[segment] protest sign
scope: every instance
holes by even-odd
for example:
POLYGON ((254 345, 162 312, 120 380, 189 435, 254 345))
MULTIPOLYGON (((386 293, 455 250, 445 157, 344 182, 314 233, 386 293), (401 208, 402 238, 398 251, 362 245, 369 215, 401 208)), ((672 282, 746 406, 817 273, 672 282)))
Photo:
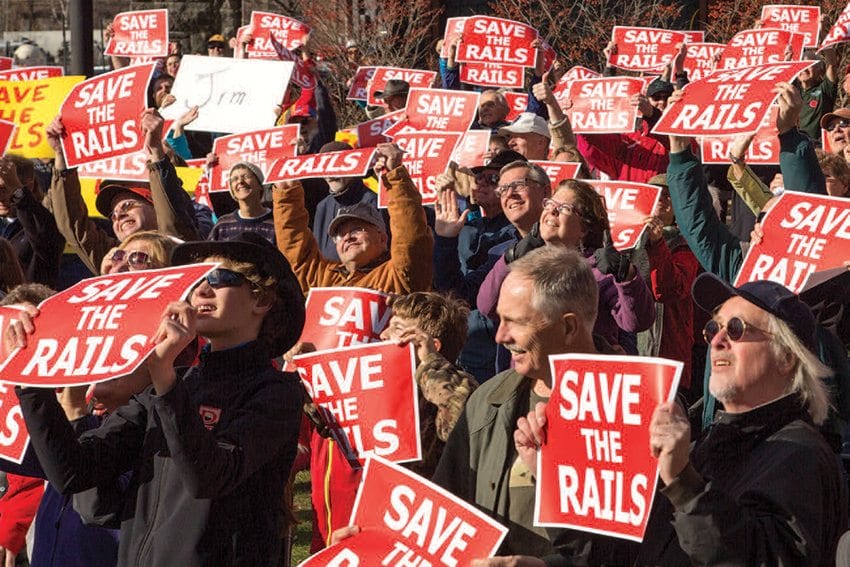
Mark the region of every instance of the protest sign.
POLYGON ((798 60, 802 58, 804 35, 778 29, 756 29, 742 31, 733 36, 724 49, 716 69, 721 70, 736 69, 786 61, 786 52, 790 47, 792 60, 798 60))
POLYGON ((88 279, 50 297, 39 305, 40 314, 35 323, 35 332, 29 336, 27 348, 15 350, 2 367, 2 376, 7 382, 36 387, 60 387, 102 382, 133 372, 154 348, 152 338, 159 326, 165 308, 170 302, 182 300, 199 280, 216 265, 212 264, 194 264, 162 269, 106 275, 88 279))
POLYGON ((410 88, 420 87, 421 88, 430 88, 436 78, 437 74, 435 71, 426 71, 414 69, 407 69, 391 67, 376 67, 367 90, 367 101, 369 105, 378 106, 384 106, 382 99, 375 98, 375 92, 383 92, 389 80, 401 80, 407 82, 410 88))
POLYGON ((516 65, 526 67, 534 67, 537 51, 531 44, 539 37, 537 30, 523 23, 505 19, 486 16, 474 16, 466 19, 463 30, 463 38, 458 48, 456 60, 462 62, 495 63, 516 65))
POLYGON ((580 163, 572 162, 544 161, 531 160, 531 162, 543 168, 550 180, 553 194, 559 183, 566 179, 575 179, 581 165, 580 163))
POLYGON ((807 279, 814 273, 842 266, 847 259, 850 246, 850 202, 845 198, 785 191, 761 221, 764 238, 757 244, 751 246, 733 285, 738 286, 747 282, 759 280, 770 280, 781 284, 797 294, 806 288, 807 279))
MULTIPOLYGON (((395 136, 394 141, 405 153, 402 162, 409 174, 411 179, 422 195, 423 206, 435 203, 437 198, 436 189, 436 176, 444 172, 456 147, 460 141, 462 134, 455 132, 410 132, 395 136)), ((378 206, 382 208, 388 206, 389 199, 381 184, 378 195, 378 206)))
POLYGON ((508 92, 503 94, 508 102, 509 110, 508 114, 505 119, 507 122, 512 122, 518 118, 520 114, 526 111, 528 104, 528 93, 508 92))
POLYGON ((363 148, 345 151, 310 154, 280 159, 273 164, 266 180, 267 183, 272 183, 318 177, 364 177, 370 169, 375 151, 374 148, 363 148))
POLYGON ((67 135, 61 139, 67 167, 72 168, 82 164, 140 151, 144 146, 144 134, 139 127, 140 116, 147 106, 147 87, 154 70, 153 63, 127 67, 91 78, 73 88, 63 103, 60 112, 63 125, 67 135))
POLYGON ((728 136, 753 133, 758 130, 777 95, 772 90, 777 82, 789 82, 801 71, 812 65, 813 61, 793 61, 789 62, 774 63, 732 70, 718 70, 705 78, 685 86, 681 100, 669 106, 651 131, 655 134, 664 134, 682 136, 728 136))
MULTIPOLYGON (((776 122, 778 111, 778 105, 773 105, 765 116, 744 158, 747 163, 753 165, 768 165, 779 164, 780 144, 776 122)), ((731 148, 735 141, 735 137, 712 137, 699 139, 701 154, 702 164, 728 164, 732 162, 729 158, 731 148)))
POLYGON ((705 32, 701 30, 681 30, 685 37, 685 43, 700 43, 705 41, 705 32))
POLYGON ((327 350, 293 357, 304 384, 349 462, 362 461, 367 455, 375 454, 396 462, 408 462, 422 459, 416 382, 414 375, 414 347, 412 343, 403 347, 394 342, 384 342, 327 350))
POLYGON ((278 59, 282 61, 288 61, 293 63, 293 67, 291 80, 295 84, 299 86, 303 89, 316 89, 317 81, 313 71, 315 63, 312 61, 306 61, 292 51, 286 48, 272 37, 272 45, 276 48, 277 57, 266 57, 272 59, 278 59))
POLYGON ((80 76, 68 76, 30 81, 0 81, 0 119, 16 123, 18 127, 8 147, 8 151, 17 153, 28 158, 49 158, 55 155, 46 140, 45 128, 59 112, 62 102, 73 87, 84 79, 80 76))
POLYGON ((4 57, 0 56, 0 71, 3 71, 11 69, 14 61, 12 57, 4 57))
POLYGON ((26 67, 13 69, 5 71, 0 71, 0 81, 31 81, 55 77, 60 77, 64 75, 64 68, 56 66, 38 66, 34 67, 26 67))
POLYGON ((267 178, 275 161, 295 156, 296 146, 300 128, 298 124, 288 124, 268 129, 220 137, 215 139, 213 143, 213 152, 218 159, 217 163, 211 167, 210 184, 210 191, 229 191, 228 175, 232 166, 240 162, 249 162, 259 167, 267 178))
POLYGON ((299 342, 312 343, 316 351, 381 341, 380 336, 391 316, 391 311, 388 305, 388 294, 369 289, 356 287, 322 288, 310 288, 307 296, 305 324, 299 342))
POLYGON ((818 49, 820 51, 838 44, 850 41, 850 3, 849 3, 840 14, 826 36, 818 49))
POLYGON ((696 42, 698 43, 689 43, 686 47, 686 55, 683 63, 683 67, 687 73, 689 81, 693 82, 701 79, 713 72, 717 59, 721 56, 726 44, 696 42))
POLYGON ((357 125, 357 146, 361 148, 370 147, 374 147, 381 143, 385 143, 391 140, 384 132, 398 122, 406 113, 405 108, 397 111, 385 114, 377 118, 363 122, 357 125))
POLYGON ((16 123, 4 120, 0 120, 0 155, 4 154, 6 153, 14 135, 16 127, 16 123))
POLYGON ((404 565, 427 567, 431 565, 460 566, 470 565, 476 559, 491 557, 495 554, 508 530, 471 504, 406 469, 373 455, 366 462, 362 482, 356 498, 350 524, 360 526, 361 532, 307 559, 300 567, 404 565))
POLYGON ((612 33, 612 41, 616 44, 616 48, 607 60, 607 64, 621 69, 638 72, 646 72, 659 71, 678 54, 677 44, 685 42, 685 35, 681 32, 653 28, 614 26, 612 33))
POLYGON ((538 454, 538 469, 535 504, 535 525, 568 528, 641 541, 647 525, 657 482, 658 461, 650 454, 650 421, 657 405, 673 400, 683 367, 683 362, 649 357, 574 354, 564 354, 549 357, 553 381, 552 395, 546 410, 547 439, 538 454))
POLYGON ((367 91, 369 82, 373 77, 376 67, 368 66, 360 66, 356 71, 351 83, 346 99, 348 100, 363 101, 367 101, 368 96, 367 91))
POLYGON ((471 130, 464 133, 461 138, 452 154, 450 161, 455 162, 458 166, 471 168, 483 165, 485 161, 484 157, 489 148, 490 130, 471 130))
MULTIPOLYGON (((29 437, 23 419, 21 410, 12 384, 0 382, 0 458, 21 464, 29 441, 29 437)), ((18 318, 19 308, 12 306, 0 306, 0 337, 5 337, 8 326, 18 318)), ((0 340, 0 367, 11 353, 6 351, 5 340, 0 340)))
POLYGON ((440 57, 446 60, 449 56, 449 47, 456 36, 462 36, 466 17, 451 17, 446 19, 446 25, 443 38, 443 44, 440 51, 440 57))
POLYGON ((187 126, 185 130, 237 133, 259 130, 272 127, 277 119, 276 109, 283 98, 294 67, 293 62, 256 59, 232 59, 228 58, 187 55, 181 60, 180 70, 170 93, 175 96, 176 102, 162 109, 162 116, 176 120, 194 106, 199 106, 199 117, 187 126))
POLYGON ((522 88, 524 84, 524 67, 517 65, 490 63, 467 62, 460 65, 460 70, 459 74, 461 82, 472 85, 484 87, 505 88, 522 88))
POLYGON ((613 180, 609 181, 593 180, 586 181, 604 198, 608 214, 612 243, 617 250, 625 250, 634 248, 646 228, 644 221, 647 217, 651 216, 660 197, 661 187, 640 183, 613 180))
POLYGON ((628 77, 580 79, 571 82, 565 98, 573 104, 566 111, 575 133, 619 133, 633 131, 636 114, 636 107, 631 101, 632 97, 642 92, 644 84, 641 79, 628 77))
POLYGON ((588 79, 601 77, 601 74, 584 66, 572 66, 560 79, 568 82, 580 79, 588 79))
POLYGON ((166 57, 168 53, 168 9, 156 9, 118 13, 113 20, 113 36, 107 45, 105 51, 105 55, 124 57, 166 57))
POLYGON ((292 50, 302 46, 311 30, 307 25, 295 19, 282 15, 260 11, 253 11, 251 15, 251 22, 250 27, 253 37, 252 41, 248 43, 246 51, 249 57, 266 58, 274 58, 278 55, 274 43, 278 43, 288 50, 292 50))
POLYGON ((480 93, 452 90, 417 88, 412 88, 409 92, 406 109, 408 127, 421 131, 464 132, 470 128, 476 115, 480 93))
POLYGON ((142 150, 128 154, 82 164, 78 168, 78 176, 82 178, 123 180, 128 181, 149 181, 149 172, 147 168, 148 157, 146 151, 142 150))
POLYGON ((802 33, 804 37, 803 48, 816 48, 818 44, 818 37, 820 29, 820 6, 787 5, 764 5, 762 9, 761 16, 762 28, 777 28, 792 32, 802 33))

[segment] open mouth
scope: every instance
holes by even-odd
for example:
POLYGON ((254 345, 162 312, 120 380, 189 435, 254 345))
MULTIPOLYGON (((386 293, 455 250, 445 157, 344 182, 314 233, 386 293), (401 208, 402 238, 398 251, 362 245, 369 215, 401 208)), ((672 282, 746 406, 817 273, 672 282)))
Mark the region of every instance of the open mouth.
POLYGON ((197 312, 200 313, 210 313, 214 311, 216 311, 216 307, 214 305, 208 304, 204 304, 196 307, 197 312))

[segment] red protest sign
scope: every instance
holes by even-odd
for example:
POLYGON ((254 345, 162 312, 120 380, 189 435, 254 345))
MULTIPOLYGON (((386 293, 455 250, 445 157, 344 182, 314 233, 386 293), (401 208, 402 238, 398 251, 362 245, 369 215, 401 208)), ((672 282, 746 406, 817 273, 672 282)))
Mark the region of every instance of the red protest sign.
POLYGON ((838 44, 850 41, 850 2, 846 8, 842 11, 825 37, 818 50, 819 51, 838 44))
POLYGON ((18 68, 4 71, 0 71, 0 81, 4 80, 13 81, 28 81, 63 76, 65 70, 61 67, 55 66, 38 66, 30 67, 18 68))
POLYGON ((133 372, 153 349, 152 336, 159 326, 162 314, 169 302, 181 300, 205 274, 213 268, 215 264, 194 264, 155 270, 114 274, 87 279, 50 297, 39 305, 41 313, 35 320, 35 333, 29 336, 27 348, 15 350, 2 367, 2 375, 6 381, 27 386, 56 387, 102 382, 133 372))
POLYGON ((150 176, 147 166, 147 155, 145 151, 138 151, 133 153, 87 163, 80 165, 78 169, 79 178, 108 179, 131 181, 149 182, 150 176))
POLYGON ((806 288, 806 282, 813 273, 843 266, 848 257, 847 250, 850 243, 850 201, 842 197, 834 197, 785 191, 760 223, 765 236, 760 243, 751 246, 735 281, 736 286, 752 281, 767 280, 778 282, 797 294, 806 288))
POLYGON ((508 530, 472 505, 410 471, 378 457, 370 457, 366 463, 350 523, 360 527, 360 533, 309 558, 300 567, 313 567, 369 565, 444 565, 448 566, 469 565, 476 559, 490 557, 495 554, 508 530))
POLYGON ((140 116, 147 104, 147 86, 154 70, 153 63, 127 67, 88 79, 73 88, 61 106, 60 115, 67 134, 62 140, 67 167, 72 168, 82 164, 131 153, 142 150, 144 145, 144 137, 138 126, 140 116))
MULTIPOLYGON (((779 164, 780 144, 776 122, 779 106, 773 105, 765 116, 745 156, 745 161, 749 164, 768 165, 779 164)), ((735 141, 735 137, 713 137, 700 139, 701 156, 703 164, 728 164, 732 162, 729 158, 730 150, 735 141)))
MULTIPOLYGON (((444 172, 462 135, 456 132, 409 132, 395 136, 394 141, 405 153, 402 162, 409 174, 411 179, 422 195, 422 201, 423 205, 436 203, 436 176, 444 172)), ((379 185, 378 202, 378 207, 386 207, 389 202, 382 185, 379 185)))
POLYGON ((572 162, 544 161, 540 161, 532 160, 532 162, 544 169, 550 180, 553 192, 560 182, 566 179, 575 179, 581 165, 580 163, 572 162))
POLYGON ((616 49, 609 57, 607 63, 612 66, 626 70, 638 72, 645 72, 658 71, 674 58, 678 51, 677 44, 685 42, 685 35, 681 32, 651 28, 615 26, 612 33, 612 40, 616 45, 616 49))
POLYGON ((13 58, 7 57, 0 57, 0 71, 2 71, 11 69, 14 61, 13 58))
POLYGON ((485 163, 485 156, 489 148, 490 130, 470 130, 463 134, 454 151, 451 157, 451 161, 462 167, 476 167, 485 163))
MULTIPOLYGON (((0 458, 12 461, 21 464, 29 441, 29 436, 23 420, 22 413, 12 385, 0 382, 0 458)), ((19 308, 12 306, 0 306, 0 337, 5 337, 8 326, 18 318, 19 308)), ((0 341, 0 367, 10 353, 5 350, 5 341, 0 341)))
POLYGON ((470 128, 477 112, 479 93, 453 90, 412 88, 409 93, 406 106, 407 124, 412 128, 416 130, 451 132, 464 132, 470 128))
POLYGON ((733 36, 723 51, 717 70, 728 70, 786 61, 786 52, 790 46, 792 60, 798 60, 802 58, 804 35, 778 29, 756 29, 742 31, 733 36))
POLYGON ((316 351, 381 341, 380 336, 391 316, 391 311, 387 303, 389 295, 371 289, 352 287, 311 288, 307 295, 305 325, 299 341, 312 344, 316 351))
POLYGON ((272 166, 275 161, 295 156, 296 144, 299 134, 299 124, 288 124, 267 129, 220 137, 215 139, 213 145, 213 152, 218 157, 218 162, 211 168, 210 183, 210 191, 229 191, 229 182, 227 177, 232 166, 240 162, 250 162, 259 167, 265 176, 268 176, 272 166))
POLYGON ((16 128, 16 123, 4 120, 0 120, 0 154, 4 154, 8 149, 16 128))
POLYGON ((580 79, 588 79, 601 77, 600 73, 583 66, 573 66, 562 76, 561 80, 568 82, 580 79))
POLYGON ((272 166, 266 182, 271 183, 317 177, 364 177, 371 166, 373 156, 375 152, 374 148, 365 148, 345 151, 303 155, 278 160, 272 166))
POLYGON ((686 85, 681 100, 669 106, 653 128, 653 133, 683 136, 728 136, 753 133, 758 130, 777 95, 771 92, 777 82, 790 82, 799 72, 813 64, 812 60, 773 63, 733 70, 718 70, 701 80, 686 85))
POLYGON ((646 227, 644 221, 647 217, 651 216, 660 197, 661 191, 659 186, 615 180, 609 181, 587 180, 605 200, 611 232, 612 242, 616 250, 625 250, 634 248, 646 227))
POLYGON ((524 84, 524 67, 516 65, 489 63, 468 62, 460 65, 460 78, 461 82, 472 85, 486 87, 509 88, 522 88, 524 84))
POLYGON ((511 122, 518 118, 520 114, 526 111, 528 104, 528 93, 506 92, 504 94, 508 102, 509 108, 509 112, 505 119, 506 121, 511 122))
POLYGON ((383 101, 375 98, 375 92, 383 92, 389 80, 401 80, 407 82, 410 88, 418 87, 423 88, 430 88, 438 74, 434 71, 428 71, 390 67, 376 67, 367 91, 367 101, 369 105, 383 105, 383 101))
POLYGON ((275 41, 288 50, 293 50, 303 45, 311 30, 307 25, 293 18, 273 13, 258 11, 253 11, 251 15, 251 27, 253 39, 247 46, 248 57, 261 58, 277 58, 278 53, 274 45, 275 41))
POLYGON ((367 95, 368 84, 374 74, 376 67, 366 67, 360 66, 357 70, 352 80, 346 99, 351 100, 367 101, 368 96, 367 95))
POLYGON ((689 43, 686 47, 686 56, 683 63, 683 67, 687 73, 689 81, 698 81, 714 71, 717 59, 721 56, 725 48, 725 44, 711 43, 689 43))
POLYGON ((406 110, 402 109, 397 111, 386 114, 374 119, 366 121, 357 125, 357 132, 358 148, 374 147, 381 143, 386 143, 392 139, 383 133, 397 123, 405 114, 406 110))
POLYGON ((685 37, 685 42, 690 44, 691 43, 700 43, 705 41, 705 32, 701 30, 682 30, 681 33, 683 33, 685 37))
POLYGON ((118 13, 113 20, 113 29, 114 35, 108 44, 105 51, 106 55, 125 57, 164 57, 168 55, 168 9, 156 9, 118 13))
POLYGON ((820 6, 783 5, 762 5, 761 21, 764 28, 777 28, 793 32, 804 34, 804 48, 816 48, 818 44, 818 37, 820 29, 820 6))
POLYGON ((453 17, 451 18, 447 18, 445 32, 444 30, 443 43, 440 53, 440 57, 445 59, 449 57, 449 47, 455 36, 462 36, 464 24, 467 17, 453 17))
POLYGON ((463 39, 459 46, 456 59, 460 62, 498 63, 516 65, 534 68, 537 50, 531 45, 538 36, 537 30, 523 23, 505 19, 486 16, 475 16, 466 19, 463 32, 463 39))
POLYGON ((641 541, 645 531, 657 483, 657 461, 651 454, 649 425, 656 406, 674 398, 683 366, 682 362, 649 357, 566 354, 549 357, 554 380, 552 394, 547 409, 547 441, 539 451, 535 506, 535 525, 570 528, 641 541))
POLYGON ((641 79, 628 77, 607 78, 580 79, 571 82, 565 98, 573 104, 566 112, 575 133, 619 133, 633 131, 637 108, 631 102, 632 97, 642 92, 644 84, 641 79))
POLYGON ((340 448, 350 461, 363 460, 367 455, 375 454, 396 462, 407 462, 421 460, 421 447, 416 383, 414 375, 414 348, 412 344, 402 347, 392 341, 328 350, 295 356, 294 360, 305 386, 340 444, 340 448))
POLYGON ((293 62, 293 67, 291 79, 293 83, 305 89, 314 89, 316 86, 316 79, 312 71, 311 63, 306 62, 292 51, 279 42, 272 36, 270 40, 272 45, 275 50, 275 54, 268 54, 264 52, 260 52, 248 53, 248 57, 254 59, 274 59, 293 62))

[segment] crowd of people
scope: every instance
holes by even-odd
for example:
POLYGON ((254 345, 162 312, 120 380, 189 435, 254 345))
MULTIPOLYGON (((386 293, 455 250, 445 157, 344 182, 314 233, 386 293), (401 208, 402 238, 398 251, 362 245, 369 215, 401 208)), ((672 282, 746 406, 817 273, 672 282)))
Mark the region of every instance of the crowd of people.
MULTIPOLYGON (((175 169, 196 157, 214 165, 213 133, 185 130, 200 112, 194 107, 165 131, 160 109, 174 101, 170 93, 183 51, 173 42, 168 57, 159 62, 139 124, 147 158, 148 183, 99 180, 94 215, 86 207, 78 174, 63 158, 64 125, 58 116, 43 132, 56 156, 48 161, 7 153, 0 161, 0 303, 24 309, 2 338, 8 350, 23 346, 39 324, 39 302, 86 277, 208 261, 219 262, 183 302, 170 304, 152 335, 157 348, 133 374, 89 387, 16 388, 32 444, 22 464, 2 461, 8 488, 0 500, 0 541, 7 567, 26 556, 32 565, 282 565, 288 562, 292 474, 309 467, 312 483, 314 552, 358 532, 348 523, 363 470, 352 467, 296 373, 278 370, 312 345, 298 340, 305 322, 304 298, 312 288, 361 287, 390 294, 392 314, 380 338, 414 345, 423 459, 405 466, 482 510, 509 529, 496 558, 481 558, 483 565, 850 565, 850 541, 838 543, 848 527, 847 477, 842 465, 850 412, 847 300, 849 270, 824 284, 839 316, 826 314, 776 282, 758 281, 732 286, 750 244, 770 238, 760 224, 783 190, 850 198, 850 109, 836 106, 842 78, 835 48, 809 55, 814 63, 791 83, 777 83, 779 166, 749 166, 745 160, 752 135, 735 140, 728 166, 703 165, 694 139, 651 133, 662 114, 679 103, 688 78, 683 66, 684 48, 633 103, 638 117, 633 131, 617 134, 577 134, 552 90, 569 62, 528 69, 528 108, 511 122, 504 90, 483 88, 472 129, 490 132, 489 148, 481 164, 437 176, 437 204, 425 208, 397 145, 383 142, 368 177, 327 177, 269 184, 257 163, 233 164, 214 210, 192 199, 175 169), (648 427, 661 481, 642 543, 570 529, 546 529, 533 524, 538 450, 547 441, 545 409, 554 384, 548 357, 566 353, 656 356, 685 364, 675 401, 657 406, 648 427), (662 193, 637 246, 627 252, 614 247, 606 202, 586 180, 607 179, 654 184, 662 193), (535 160, 580 162, 577 178, 554 184, 535 160), (387 209, 377 209, 376 178, 388 196, 387 209)), ((301 124, 300 153, 325 153, 353 149, 334 137, 342 128, 308 43, 296 51, 317 81, 282 105, 279 121, 301 124)), ((473 90, 460 81, 456 36, 440 61, 438 88, 473 90)), ((364 108, 371 117, 405 107, 410 85, 395 78, 378 94, 386 105, 364 108)), ((210 35, 207 56, 241 55, 251 35, 232 40, 210 35)), ((345 43, 351 66, 334 72, 353 74, 362 59, 356 43, 345 43)))

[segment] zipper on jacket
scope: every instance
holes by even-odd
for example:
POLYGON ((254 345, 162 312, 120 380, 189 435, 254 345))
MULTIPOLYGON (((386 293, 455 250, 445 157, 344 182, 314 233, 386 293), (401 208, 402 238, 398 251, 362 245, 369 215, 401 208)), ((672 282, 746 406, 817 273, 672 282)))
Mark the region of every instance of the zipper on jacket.
MULTIPOLYGON (((142 565, 142 558, 145 553, 145 548, 149 546, 153 529, 154 529, 158 515, 160 500, 166 477, 166 463, 163 462, 159 467, 161 471, 160 480, 157 486, 154 503, 153 512, 151 516, 150 524, 145 533, 139 546, 139 550, 137 554, 137 558, 136 565, 142 565)), ((153 474, 157 474, 155 470, 153 474)))

